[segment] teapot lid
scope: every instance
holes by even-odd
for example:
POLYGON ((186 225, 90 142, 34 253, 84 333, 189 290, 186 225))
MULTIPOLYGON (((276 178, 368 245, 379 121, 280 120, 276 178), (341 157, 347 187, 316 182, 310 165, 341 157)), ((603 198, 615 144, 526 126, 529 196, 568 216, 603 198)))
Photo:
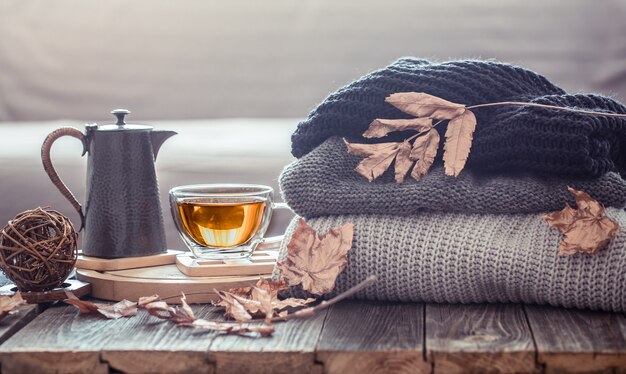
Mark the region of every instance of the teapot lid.
POLYGON ((110 112, 117 117, 117 121, 115 124, 97 125, 92 127, 97 127, 97 131, 148 131, 154 128, 151 126, 139 124, 129 124, 125 123, 124 117, 132 112, 126 109, 115 109, 110 112))

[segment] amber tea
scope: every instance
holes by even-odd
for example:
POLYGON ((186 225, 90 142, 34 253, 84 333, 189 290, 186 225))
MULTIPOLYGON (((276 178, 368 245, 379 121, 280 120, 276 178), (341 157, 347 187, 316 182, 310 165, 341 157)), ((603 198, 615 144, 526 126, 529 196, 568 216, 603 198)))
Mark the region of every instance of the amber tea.
POLYGON ((176 187, 170 190, 170 205, 174 221, 182 239, 192 252, 196 258, 219 260, 235 260, 248 258, 259 245, 263 244, 264 248, 278 248, 282 239, 280 236, 266 238, 265 233, 268 227, 273 210, 287 208, 286 204, 273 202, 273 189, 269 186, 246 184, 202 184, 176 187))
POLYGON ((262 201, 255 201, 239 203, 217 203, 194 200, 177 203, 183 225, 193 240, 200 245, 218 247, 230 247, 240 245, 248 241, 256 232, 261 224, 266 203, 262 201))

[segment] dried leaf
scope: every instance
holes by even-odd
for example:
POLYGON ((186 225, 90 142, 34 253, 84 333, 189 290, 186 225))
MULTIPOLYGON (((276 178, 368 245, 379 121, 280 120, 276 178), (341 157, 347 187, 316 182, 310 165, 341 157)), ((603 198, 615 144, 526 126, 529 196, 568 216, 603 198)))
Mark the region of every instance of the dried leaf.
POLYGON ((95 303, 88 301, 81 300, 71 292, 65 291, 67 299, 63 301, 78 308, 81 314, 99 313, 104 316, 110 319, 117 319, 123 317, 127 317, 135 315, 137 311, 137 303, 125 299, 115 304, 105 304, 95 303))
POLYGON ((251 333, 256 334, 262 337, 269 337, 275 332, 275 328, 273 324, 265 324, 261 325, 256 325, 242 326, 234 327, 225 331, 226 334, 235 335, 240 335, 245 336, 251 333))
POLYGON ((282 262, 278 262, 278 267, 290 286, 301 284, 304 290, 317 295, 322 295, 329 292, 334 288, 337 277, 347 265, 347 254, 352 245, 354 224, 345 224, 339 227, 332 228, 327 234, 321 236, 301 218, 290 241, 287 246, 288 250, 287 258, 282 262))
POLYGON ((607 246, 610 241, 620 229, 619 225, 615 221, 604 215, 604 207, 585 192, 575 190, 568 186, 569 192, 573 194, 577 205, 577 209, 573 209, 567 203, 563 210, 551 213, 543 217, 548 223, 550 227, 557 228, 564 236, 559 245, 559 254, 568 255, 579 253, 585 253, 594 254, 607 246))
POLYGON ((105 304, 98 304, 98 312, 106 317, 110 319, 117 319, 123 317, 127 317, 135 315, 137 312, 137 303, 125 299, 117 303, 104 305, 105 304))
POLYGON ((19 306, 27 304, 27 303, 22 297, 20 291, 18 291, 12 296, 0 296, 0 319, 1 319, 10 314, 16 313, 19 306))
POLYGON ((439 147, 440 137, 438 133, 435 129, 431 129, 426 135, 418 137, 413 144, 413 148, 410 154, 410 158, 416 162, 411 175, 416 181, 420 181, 421 177, 427 174, 433 163, 439 147))
POLYGON ((226 331, 231 329, 236 326, 240 326, 240 324, 235 322, 231 322, 223 321, 225 322, 210 321, 202 319, 195 319, 189 326, 197 328, 215 331, 226 331))
POLYGON ((420 132, 427 131, 432 128, 432 118, 414 118, 412 119, 375 119, 370 125, 368 129, 362 134, 366 138, 378 138, 386 136, 389 132, 399 131, 414 130, 420 132))
MULTIPOLYGON (((282 279, 277 281, 271 280, 264 278, 260 278, 254 286, 258 288, 267 291, 272 299, 272 300, 277 298, 280 291, 288 288, 288 286, 282 279)), ((253 287, 244 287, 242 288, 232 288, 227 291, 231 293, 242 297, 249 298, 253 298, 252 293, 253 287)))
POLYGON ((419 117, 428 117, 439 120, 449 120, 461 115, 466 111, 465 105, 450 102, 441 98, 424 93, 408 92, 403 93, 395 93, 387 97, 385 101, 404 112, 419 117))
POLYGON ((254 300, 258 300, 259 304, 259 310, 264 316, 267 323, 270 323, 274 310, 272 304, 272 299, 269 293, 265 290, 257 287, 253 287, 252 293, 252 297, 254 300))
POLYGON ((476 119, 474 115, 470 110, 466 110, 463 114, 450 120, 448 124, 447 130, 445 135, 446 139, 444 146, 444 155, 443 155, 445 174, 451 176, 458 176, 464 167, 469 154, 472 143, 473 134, 476 127, 476 119))
MULTIPOLYGON (((230 295, 235 300, 252 316, 257 317, 263 317, 270 320, 274 314, 274 310, 279 310, 288 306, 278 299, 278 293, 288 287, 286 283, 282 280, 274 281, 263 278, 259 278, 255 286, 229 289, 226 293, 230 295)), ((216 304, 227 308, 229 305, 228 301, 221 300, 216 304)), ((305 303, 298 305, 304 305, 305 303)))
POLYGON ((80 300, 78 297, 76 297, 72 292, 66 291, 65 292, 67 299, 63 301, 68 304, 73 305, 78 308, 81 314, 87 314, 92 313, 98 311, 99 307, 98 305, 92 302, 80 300))
POLYGON ((347 147, 348 153, 356 156, 360 156, 365 157, 374 155, 389 151, 389 149, 394 149, 400 144, 396 142, 376 143, 370 144, 366 144, 350 143, 344 138, 343 140, 347 147))
POLYGON ((360 174, 367 178, 370 182, 382 175, 389 167, 398 153, 401 143, 356 144, 349 143, 344 139, 350 154, 367 157, 359 163, 355 170, 360 174))
POLYGON ((543 217, 548 223, 550 227, 557 228, 562 235, 567 230, 577 218, 577 214, 575 209, 573 209, 570 205, 566 203, 564 209, 560 211, 558 211, 548 214, 543 217))
POLYGON ((603 217, 596 217, 584 218, 574 221, 567 231, 564 234, 564 238, 560 243, 559 254, 568 255, 579 253, 584 253, 595 254, 600 250, 605 248, 613 237, 620 229, 619 225, 615 221, 605 216, 603 217))
POLYGON ((220 301, 217 305, 221 306, 225 308, 225 316, 232 318, 238 321, 247 321, 252 319, 251 315, 247 311, 241 303, 236 299, 239 297, 229 293, 229 292, 214 290, 215 293, 220 297, 220 301))
POLYGON ((568 186, 568 191, 574 196, 576 203, 577 209, 585 212, 590 215, 598 217, 604 213, 604 207, 597 201, 593 199, 590 195, 585 192, 576 190, 568 186))
POLYGON ((155 317, 163 319, 170 319, 173 312, 174 314, 174 309, 168 305, 165 301, 155 301, 142 306, 149 314, 155 317))
POLYGON ((411 151, 412 145, 408 141, 404 141, 399 147, 395 160, 395 177, 396 183, 402 183, 404 180, 406 175, 410 169, 414 162, 409 158, 411 151))
POLYGON ((270 322, 262 325, 244 325, 238 322, 236 323, 224 321, 225 322, 217 321, 209 321, 202 319, 198 319, 188 325, 197 328, 212 331, 219 331, 227 335, 233 335, 248 336, 251 334, 264 337, 271 336, 275 330, 274 326, 270 322))
POLYGON ((195 315, 194 315, 193 311, 187 303, 185 294, 183 292, 181 299, 181 306, 176 306, 171 314, 172 321, 178 324, 192 324, 196 319, 195 315))
POLYGON ((275 310, 279 310, 290 307, 294 307, 292 308, 304 306, 317 300, 314 298, 301 299, 297 298, 288 298, 283 300, 276 300, 272 302, 272 305, 275 310))
POLYGON ((145 305, 156 301, 161 299, 160 298, 159 295, 155 294, 155 295, 144 297, 140 297, 137 303, 139 307, 143 307, 145 305))

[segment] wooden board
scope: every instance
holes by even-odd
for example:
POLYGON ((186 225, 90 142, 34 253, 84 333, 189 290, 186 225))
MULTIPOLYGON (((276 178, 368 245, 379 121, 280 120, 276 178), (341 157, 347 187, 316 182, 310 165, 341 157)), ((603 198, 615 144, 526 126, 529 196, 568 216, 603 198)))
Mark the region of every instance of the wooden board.
POLYGON ((176 256, 185 253, 185 251, 174 250, 168 249, 166 253, 150 256, 132 257, 112 259, 108 259, 85 256, 79 253, 76 264, 76 268, 104 271, 128 269, 163 265, 174 264, 176 261, 176 256))
POLYGON ((256 250, 248 259, 226 260, 210 260, 197 258, 191 254, 184 254, 176 256, 176 264, 180 271, 186 275, 193 277, 234 276, 247 275, 258 275, 271 274, 278 257, 278 251, 274 250, 256 250))
POLYGON ((35 318, 40 310, 38 305, 27 304, 19 307, 17 313, 6 315, 0 322, 0 345, 35 318))
POLYGON ((328 310, 323 310, 311 318, 300 320, 296 319, 276 324, 276 331, 272 337, 264 338, 251 338, 235 336, 216 336, 209 348, 209 358, 215 365, 216 373, 253 373, 257 374, 292 373, 322 373, 322 366, 315 361, 315 349, 324 325, 324 321, 328 310))
POLYGON ((76 307, 63 305, 49 308, 39 315, 27 325, 0 346, 0 362, 3 372, 10 373, 108 373, 108 366, 100 360, 100 349, 106 341, 114 338, 117 333, 124 330, 127 322, 131 320, 125 317, 118 320, 106 320, 94 315, 80 315, 76 307))
POLYGON ((609 372, 620 369, 626 371, 626 318, 623 314, 606 312, 585 311, 544 306, 529 306, 524 307, 537 347, 537 357, 539 362, 545 366, 546 372, 609 372))
POLYGON ((222 290, 237 287, 244 287, 253 284, 259 279, 259 275, 243 276, 199 277, 190 277, 180 272, 175 265, 164 265, 154 267, 102 272, 93 270, 77 269, 77 278, 90 283, 92 287, 92 296, 100 299, 118 301, 123 299, 136 300, 140 297, 158 294, 169 303, 178 303, 182 291, 186 294, 189 303, 206 303, 216 300, 216 296, 211 290, 216 289, 222 290))
POLYGON ((425 361, 423 349, 424 327, 424 304, 387 304, 359 301, 345 301, 331 307, 327 317, 317 349, 317 360, 323 364, 325 373, 339 373, 343 374, 376 372, 381 373, 430 373, 430 365, 425 361))
POLYGON ((535 361, 535 350, 530 329, 525 319, 521 305, 506 304, 463 305, 455 304, 427 304, 426 309, 426 337, 427 359, 432 363, 434 372, 452 373, 471 372, 484 372, 527 373, 539 371, 535 361))
MULTIPOLYGON (((114 340, 108 340, 102 347, 101 359, 109 365, 111 372, 117 371, 125 373, 214 373, 213 365, 208 358, 208 349, 217 332, 182 327, 178 327, 169 321, 159 320, 142 311, 130 319, 124 330, 118 332, 114 340)), ((196 318, 213 319, 218 318, 224 313, 220 313, 211 305, 190 305, 196 318)))

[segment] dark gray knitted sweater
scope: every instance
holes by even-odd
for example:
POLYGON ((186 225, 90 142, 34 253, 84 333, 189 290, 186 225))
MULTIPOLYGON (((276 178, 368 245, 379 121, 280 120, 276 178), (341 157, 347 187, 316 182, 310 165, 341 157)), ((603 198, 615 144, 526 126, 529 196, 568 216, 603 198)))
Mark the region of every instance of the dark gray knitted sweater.
POLYGON ((307 154, 285 168, 279 179, 283 198, 298 215, 308 218, 330 215, 359 214, 388 214, 408 216, 423 210, 469 213, 532 213, 562 210, 566 201, 574 205, 573 198, 567 190, 568 185, 588 193, 606 206, 622 208, 626 205, 626 182, 616 173, 610 172, 595 180, 582 180, 558 178, 540 178, 529 176, 497 176, 476 178, 470 170, 465 170, 457 177, 444 176, 443 167, 435 167, 418 182, 408 177, 403 184, 396 184, 391 171, 370 183, 354 170, 361 158, 347 154, 346 147, 340 137, 331 137, 307 154))
MULTIPOLYGON (((604 112, 626 113, 626 107, 610 98, 594 95, 569 95, 540 75, 522 68, 497 62, 468 60, 438 63, 412 58, 402 58, 385 68, 370 73, 330 95, 301 122, 292 137, 292 154, 297 157, 302 157, 331 136, 338 135, 358 140, 374 118, 411 118, 384 101, 385 97, 396 92, 425 92, 458 103, 470 105, 503 101, 515 101, 530 102, 604 112)), ((598 177, 609 171, 626 172, 626 118, 599 117, 569 112, 529 107, 499 106, 474 109, 478 123, 471 152, 467 162, 467 168, 479 172, 494 174, 522 171, 542 175, 562 175, 589 178, 598 177)), ((445 131, 445 126, 440 126, 439 131, 445 131)))

